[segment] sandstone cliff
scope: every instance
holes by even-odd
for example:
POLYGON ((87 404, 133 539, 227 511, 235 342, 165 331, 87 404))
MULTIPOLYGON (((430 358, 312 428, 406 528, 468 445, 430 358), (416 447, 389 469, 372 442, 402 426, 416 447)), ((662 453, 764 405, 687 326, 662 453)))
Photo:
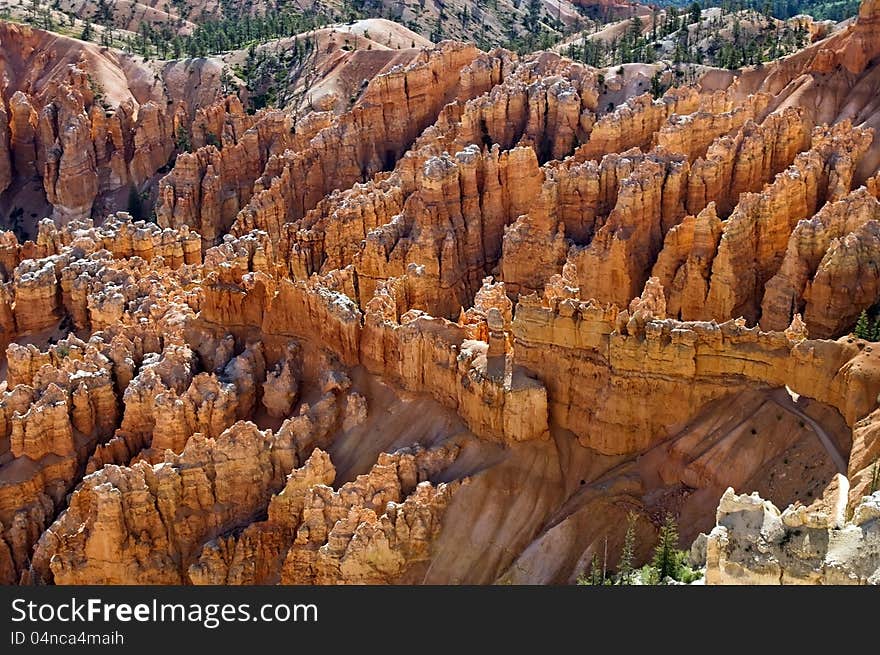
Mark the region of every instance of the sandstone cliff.
POLYGON ((186 67, 171 65, 155 70, 127 55, 24 26, 4 22, 0 24, 0 39, 5 44, 4 56, 0 61, 0 76, 3 80, 0 122, 0 185, 15 207, 33 201, 28 192, 43 194, 55 218, 62 222, 94 216, 101 219, 107 210, 124 209, 130 191, 136 198, 161 168, 167 165, 178 148, 178 134, 192 134, 198 144, 201 136, 190 124, 194 120, 201 125, 199 109, 220 97, 219 68, 216 63, 191 61, 186 67), (34 177, 42 179, 38 186, 34 186, 34 177))
POLYGON ((597 71, 548 52, 525 57, 446 41, 372 77, 349 110, 296 117, 271 109, 248 115, 237 98, 219 98, 211 62, 170 62, 150 71, 122 55, 8 25, 3 35, 22 45, 1 60, 6 80, 0 114, 0 186, 4 201, 23 201, 37 184, 33 229, 0 235, 0 343, 6 348, 0 396, 0 573, 3 582, 236 584, 572 582, 604 544, 617 553, 629 511, 636 511, 643 560, 665 512, 677 514, 685 540, 712 528, 712 513, 726 488, 756 490, 786 512, 726 493, 710 547, 710 575, 764 579, 873 581, 869 557, 830 571, 835 552, 794 553, 795 529, 869 553, 876 547, 837 511, 846 502, 868 526, 879 439, 880 349, 849 334, 859 313, 880 301, 877 153, 868 101, 819 103, 818 78, 839 64, 848 70, 827 84, 851 99, 871 90, 876 8, 869 1, 854 26, 761 71, 714 75, 656 98, 622 86, 610 108, 597 71), (776 525, 763 560, 755 564, 741 553, 755 539, 754 514, 776 525), (157 224, 117 211, 130 188, 157 224))

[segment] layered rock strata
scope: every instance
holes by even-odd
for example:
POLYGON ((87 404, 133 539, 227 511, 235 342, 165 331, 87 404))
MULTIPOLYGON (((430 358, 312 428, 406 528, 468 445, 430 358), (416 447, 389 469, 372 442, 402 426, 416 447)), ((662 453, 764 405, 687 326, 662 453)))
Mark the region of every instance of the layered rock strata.
MULTIPOLYGON (((350 111, 293 119, 273 109, 250 116, 238 101, 188 82, 210 73, 211 63, 174 63, 143 79, 132 61, 117 61, 128 88, 105 88, 107 112, 92 84, 108 55, 86 47, 63 52, 39 33, 5 26, 25 46, 4 59, 0 184, 9 200, 37 181, 55 219, 35 224, 30 240, 0 234, 0 317, 6 372, 0 396, 0 575, 5 583, 250 583, 571 582, 604 543, 617 551, 629 511, 637 511, 643 560, 665 512, 675 512, 686 536, 711 529, 711 508, 726 487, 757 488, 782 504, 799 499, 772 538, 806 527, 814 537, 855 530, 838 520, 844 499, 865 518, 876 470, 880 350, 850 334, 857 316, 878 302, 877 154, 869 96, 876 8, 869 2, 853 26, 787 59, 733 78, 725 71, 657 98, 621 90, 619 106, 606 106, 598 72, 551 53, 526 57, 447 42, 371 79, 350 111), (114 211, 129 187, 148 194, 166 164, 155 209, 158 225, 114 211), (838 478, 834 502, 812 506, 815 494, 835 472, 849 475, 851 490, 838 478), (839 64, 851 72, 825 80, 840 97, 827 100, 822 76, 839 64)), ((827 557, 787 560, 786 544, 772 540, 765 568, 795 579, 873 581, 868 559, 831 573, 827 557)), ((723 578, 753 566, 717 537, 710 560, 723 578)), ((728 493, 719 523, 738 535, 737 502, 728 493)), ((853 548, 873 553, 867 536, 853 548)))

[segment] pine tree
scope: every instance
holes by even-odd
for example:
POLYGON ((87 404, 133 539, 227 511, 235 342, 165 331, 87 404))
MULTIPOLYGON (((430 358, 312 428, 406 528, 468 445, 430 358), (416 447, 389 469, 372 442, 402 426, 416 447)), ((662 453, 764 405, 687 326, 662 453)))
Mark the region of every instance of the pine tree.
POLYGON ((878 319, 871 323, 870 330, 870 336, 869 340, 875 342, 880 341, 880 316, 878 319))
POLYGON ((604 584, 602 571, 598 554, 595 553, 591 561, 589 572, 585 570, 577 579, 577 584, 580 586, 601 586, 604 584))
POLYGON ((638 39, 641 35, 643 28, 643 23, 640 17, 637 14, 632 20, 629 31, 631 36, 634 41, 638 39))
POLYGON ((864 339, 870 339, 871 335, 871 325, 866 310, 862 310, 857 321, 854 331, 855 336, 864 339))
POLYGON ((631 511, 628 515, 627 520, 627 528, 621 554, 618 562, 617 581, 619 585, 629 585, 631 582, 635 552, 635 526, 637 519, 637 514, 631 511))
POLYGON ((659 538, 651 565, 657 570, 661 584, 665 581, 667 577, 675 578, 678 572, 679 564, 678 546, 679 542, 679 537, 676 523, 674 518, 671 514, 667 514, 664 523, 659 532, 659 538))
POLYGON ((186 129, 182 124, 177 129, 175 143, 178 152, 191 152, 191 143, 186 129))
POLYGON ((659 99, 663 95, 662 80, 661 74, 659 71, 653 75, 651 79, 651 94, 655 99, 659 99))
POLYGON ((84 26, 81 34, 80 39, 84 41, 90 41, 93 37, 93 29, 91 21, 87 19, 84 26))
POLYGON ((697 2, 693 2, 689 8, 689 18, 688 22, 691 24, 695 23, 699 23, 701 19, 701 5, 697 2))
POLYGON ((590 575, 589 573, 590 584, 594 586, 601 586, 603 583, 603 577, 598 554, 594 554, 591 564, 590 575))

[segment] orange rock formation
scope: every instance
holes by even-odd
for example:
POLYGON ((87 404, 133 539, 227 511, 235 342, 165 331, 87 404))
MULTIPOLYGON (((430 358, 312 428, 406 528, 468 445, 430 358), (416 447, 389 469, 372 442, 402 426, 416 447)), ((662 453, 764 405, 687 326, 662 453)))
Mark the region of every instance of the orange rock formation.
MULTIPOLYGON (((729 488, 755 490, 778 505, 810 505, 839 473, 838 500, 856 505, 869 489, 879 448, 880 349, 850 334, 857 316, 880 301, 877 114, 872 108, 880 8, 866 0, 854 25, 784 60, 737 76, 714 70, 696 84, 602 108, 598 71, 547 52, 524 57, 447 42, 373 78, 350 111, 293 118, 275 109, 248 115, 235 97, 220 98, 208 63, 174 64, 155 75, 117 54, 3 24, 0 37, 22 45, 0 61, 0 195, 20 204, 39 182, 33 206, 53 217, 37 222, 31 240, 0 234, 0 340, 6 351, 0 398, 0 581, 7 583, 180 583, 213 584, 571 582, 605 543, 616 554, 629 511, 637 511, 643 558, 664 512, 677 513, 684 540, 711 529, 718 498, 729 488), (143 191, 155 183, 156 223, 137 220, 123 210, 128 189, 143 191), (204 79, 203 92, 183 97, 185 79, 204 79), (840 66, 832 96, 817 80, 840 66), (194 152, 177 154, 177 135, 186 133, 194 152)), ((710 562, 730 572, 738 555, 712 542, 710 562)))

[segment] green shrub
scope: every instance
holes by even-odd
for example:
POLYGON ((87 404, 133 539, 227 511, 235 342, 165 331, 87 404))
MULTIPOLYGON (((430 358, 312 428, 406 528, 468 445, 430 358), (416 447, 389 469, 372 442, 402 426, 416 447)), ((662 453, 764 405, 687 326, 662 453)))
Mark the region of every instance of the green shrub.
POLYGON ((880 316, 876 316, 872 318, 872 313, 867 310, 863 310, 860 314, 852 333, 857 337, 872 342, 880 341, 880 316))

